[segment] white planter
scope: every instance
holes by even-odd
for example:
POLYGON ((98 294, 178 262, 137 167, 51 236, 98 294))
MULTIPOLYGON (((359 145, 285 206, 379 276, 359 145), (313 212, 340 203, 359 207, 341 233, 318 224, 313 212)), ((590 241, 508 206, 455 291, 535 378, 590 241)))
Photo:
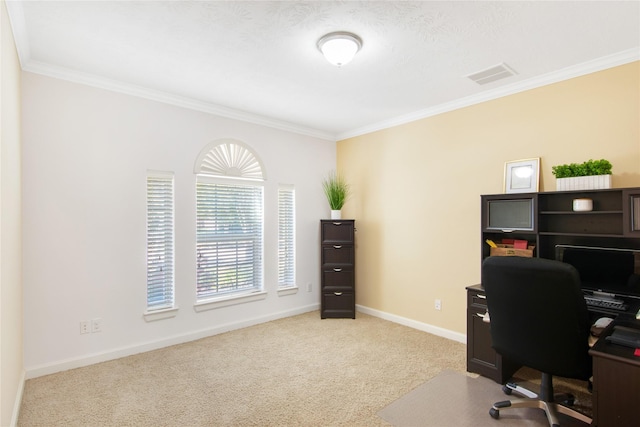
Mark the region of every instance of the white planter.
POLYGON ((607 189, 611 188, 611 174, 606 175, 588 176, 577 177, 563 178, 556 178, 556 190, 559 191, 587 190, 596 189, 607 189))
POLYGON ((331 210, 331 219, 333 220, 337 219, 341 219, 341 210, 331 210))

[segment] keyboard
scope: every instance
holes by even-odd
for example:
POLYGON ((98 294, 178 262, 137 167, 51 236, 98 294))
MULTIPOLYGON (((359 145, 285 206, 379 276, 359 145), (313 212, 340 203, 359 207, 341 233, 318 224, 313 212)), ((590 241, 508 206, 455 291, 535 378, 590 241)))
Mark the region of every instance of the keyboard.
POLYGON ((597 298, 589 296, 584 296, 587 306, 602 308, 610 309, 620 311, 625 311, 628 309, 628 305, 622 300, 616 299, 607 299, 597 298))

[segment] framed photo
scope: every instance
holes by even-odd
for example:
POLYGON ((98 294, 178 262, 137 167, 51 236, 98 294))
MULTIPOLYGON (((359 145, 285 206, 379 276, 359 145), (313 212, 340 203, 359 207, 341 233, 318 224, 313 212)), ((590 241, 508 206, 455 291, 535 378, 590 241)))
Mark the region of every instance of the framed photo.
POLYGON ((539 192, 539 172, 540 158, 533 158, 507 162, 505 164, 504 189, 505 193, 518 193, 539 192))

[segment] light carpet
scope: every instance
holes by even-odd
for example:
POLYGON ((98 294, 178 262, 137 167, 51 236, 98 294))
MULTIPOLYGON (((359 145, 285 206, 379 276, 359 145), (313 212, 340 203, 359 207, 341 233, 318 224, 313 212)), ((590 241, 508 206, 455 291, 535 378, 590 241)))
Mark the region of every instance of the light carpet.
POLYGON ((498 421, 488 418, 489 405, 496 399, 488 393, 501 394, 500 385, 484 378, 474 379, 466 375, 466 348, 463 344, 378 318, 358 313, 356 319, 320 319, 319 311, 277 320, 183 344, 28 380, 25 385, 18 427, 129 426, 135 427, 262 426, 328 427, 339 426, 461 426, 468 425, 505 427, 508 416, 498 421), (459 410, 458 402, 468 405, 469 409, 459 410))
MULTIPOLYGON (((378 412, 378 416, 396 427, 438 427, 454 425, 460 427, 492 426, 497 427, 543 427, 549 424, 543 410, 527 408, 508 410, 501 410, 499 420, 495 420, 489 416, 489 410, 494 402, 508 400, 517 395, 507 396, 502 392, 501 387, 490 379, 462 374, 448 370, 442 372, 433 378, 378 412)), ((561 422, 564 427, 586 427, 584 423, 569 418, 561 414, 561 422)), ((532 391, 537 392, 536 386, 531 383, 523 383, 532 391)), ((581 409, 580 395, 576 397, 576 409, 581 409)))
POLYGON ((125 426, 145 427, 240 426, 389 426, 375 413, 445 369, 465 372, 465 345, 358 312, 357 319, 320 319, 319 311, 315 311, 234 331, 187 343, 81 368, 28 380, 25 386, 18 427, 125 426))

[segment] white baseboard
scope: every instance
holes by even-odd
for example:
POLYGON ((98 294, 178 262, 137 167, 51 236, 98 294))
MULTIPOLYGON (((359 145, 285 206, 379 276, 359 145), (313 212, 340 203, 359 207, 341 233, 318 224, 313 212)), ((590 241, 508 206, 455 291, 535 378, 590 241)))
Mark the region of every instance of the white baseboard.
POLYGON ((32 367, 26 368, 26 379, 29 379, 103 362, 179 344, 255 325, 312 311, 318 310, 321 306, 317 303, 291 310, 274 313, 268 315, 222 325, 148 342, 97 353, 90 354, 77 358, 63 360, 32 367))
POLYGON ((357 305, 357 310, 362 313, 366 314, 396 323, 429 333, 465 344, 467 343, 467 339, 466 334, 456 332, 446 329, 399 316, 388 313, 360 305, 357 305))

